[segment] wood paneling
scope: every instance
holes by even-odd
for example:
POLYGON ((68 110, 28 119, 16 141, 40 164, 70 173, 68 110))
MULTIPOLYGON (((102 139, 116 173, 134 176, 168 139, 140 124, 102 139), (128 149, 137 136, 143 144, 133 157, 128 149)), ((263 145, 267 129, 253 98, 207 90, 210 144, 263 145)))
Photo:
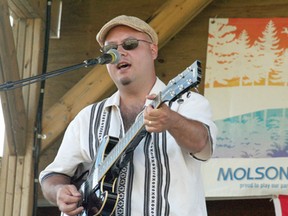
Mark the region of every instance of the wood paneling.
MULTIPOLYGON (((27 117, 24 106, 24 102, 21 89, 14 89, 16 90, 4 92, 6 91, 1 91, 1 100, 2 104, 5 123, 6 127, 6 131, 10 154, 19 155, 24 155, 25 151, 25 143, 22 141, 25 140, 26 134, 27 117)), ((20 78, 18 64, 16 54, 16 50, 13 37, 13 33, 10 24, 8 8, 7 2, 4 0, 0 0, 0 66, 0 82, 3 83, 8 81, 19 80, 20 78)))
POLYGON ((45 9, 46 1, 36 0, 8 0, 9 7, 12 13, 21 18, 40 18, 38 17, 44 18, 45 13, 45 9))

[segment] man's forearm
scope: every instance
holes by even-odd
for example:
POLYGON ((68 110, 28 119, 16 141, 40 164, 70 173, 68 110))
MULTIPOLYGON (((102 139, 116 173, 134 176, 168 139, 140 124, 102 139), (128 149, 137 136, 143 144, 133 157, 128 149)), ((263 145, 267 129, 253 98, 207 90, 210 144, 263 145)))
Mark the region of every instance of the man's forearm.
POLYGON ((60 187, 64 185, 70 184, 70 178, 67 176, 59 174, 55 174, 55 175, 50 176, 43 180, 42 184, 41 182, 42 191, 44 196, 48 201, 54 205, 57 205, 57 192, 60 187))
POLYGON ((194 154, 199 152, 205 148, 208 142, 208 134, 207 130, 203 124, 203 123, 194 120, 188 119, 174 112, 175 117, 174 118, 173 122, 172 127, 168 130, 175 139, 180 146, 190 152, 194 154))

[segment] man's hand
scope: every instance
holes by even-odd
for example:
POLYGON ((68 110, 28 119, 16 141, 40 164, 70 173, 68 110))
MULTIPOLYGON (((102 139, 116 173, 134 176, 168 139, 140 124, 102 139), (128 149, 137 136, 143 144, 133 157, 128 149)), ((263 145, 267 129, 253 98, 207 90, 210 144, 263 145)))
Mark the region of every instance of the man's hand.
MULTIPOLYGON (((148 132, 162 132, 166 130, 171 134, 176 141, 178 145, 185 149, 190 153, 195 154, 205 149, 211 149, 208 137, 208 131, 204 124, 198 121, 191 119, 189 119, 170 109, 167 105, 163 103, 158 109, 154 109, 151 105, 147 106, 144 111, 144 121, 145 127, 148 132)), ((145 98, 152 100, 157 96, 153 94, 148 96, 145 98)))
POLYGON ((70 177, 60 174, 56 174, 48 177, 43 181, 41 185, 43 194, 46 199, 51 203, 58 206, 59 210, 63 212, 68 215, 73 216, 78 214, 85 209, 81 206, 78 206, 78 204, 81 199, 81 194, 74 185, 70 184, 70 177))
MULTIPOLYGON (((171 118, 170 118, 173 111, 165 104, 162 104, 158 109, 154 109, 151 105, 147 106, 144 112, 144 123, 148 132, 161 132, 167 130, 168 130, 170 124, 171 118)), ((157 95, 153 94, 147 96, 147 99, 153 100, 156 96, 157 95)))
POLYGON ((81 199, 81 195, 77 189, 74 185, 60 185, 57 191, 57 206, 58 206, 60 211, 66 214, 71 216, 76 215, 82 212, 83 211, 83 207, 82 206, 78 207, 78 204, 81 199))

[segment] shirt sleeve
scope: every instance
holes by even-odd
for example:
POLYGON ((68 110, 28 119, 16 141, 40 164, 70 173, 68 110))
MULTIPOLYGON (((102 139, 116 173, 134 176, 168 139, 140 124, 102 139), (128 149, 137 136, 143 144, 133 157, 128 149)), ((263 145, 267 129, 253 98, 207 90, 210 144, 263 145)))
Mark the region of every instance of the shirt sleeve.
POLYGON ((207 129, 209 137, 208 138, 207 148, 204 149, 200 152, 193 155, 196 158, 203 161, 207 160, 211 157, 215 147, 217 131, 217 128, 212 118, 212 111, 208 100, 203 96, 197 93, 190 91, 186 93, 179 99, 181 102, 180 104, 178 100, 178 111, 179 113, 187 118, 191 119, 196 120, 202 123, 207 129))
POLYGON ((39 177, 40 183, 47 177, 56 173, 66 175, 72 177, 80 164, 87 163, 91 162, 92 160, 89 155, 89 150, 88 143, 87 139, 89 130, 87 122, 89 122, 90 113, 90 109, 91 108, 87 107, 78 114, 72 122, 68 126, 65 132, 62 142, 55 158, 53 162, 48 165, 42 172, 41 170, 39 177))

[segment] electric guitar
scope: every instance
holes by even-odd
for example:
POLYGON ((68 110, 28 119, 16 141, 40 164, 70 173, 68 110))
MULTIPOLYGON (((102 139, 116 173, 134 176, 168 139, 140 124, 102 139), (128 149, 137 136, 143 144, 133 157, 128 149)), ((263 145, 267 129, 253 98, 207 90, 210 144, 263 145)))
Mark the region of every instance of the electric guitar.
MULTIPOLYGON (((118 198, 115 187, 118 175, 122 167, 126 165, 129 160, 129 154, 136 148, 139 143, 147 133, 144 123, 143 114, 138 119, 130 128, 127 132, 124 137, 119 140, 113 137, 105 136, 94 159, 92 168, 91 168, 86 180, 80 186, 79 190, 82 195, 82 201, 78 204, 84 206, 84 211, 77 216, 106 216, 113 215, 116 209, 118 198)), ((197 87, 201 80, 201 63, 197 60, 180 74, 170 81, 165 89, 157 95, 151 104, 154 108, 158 108, 162 103, 175 101, 177 99, 191 88, 197 87)))

